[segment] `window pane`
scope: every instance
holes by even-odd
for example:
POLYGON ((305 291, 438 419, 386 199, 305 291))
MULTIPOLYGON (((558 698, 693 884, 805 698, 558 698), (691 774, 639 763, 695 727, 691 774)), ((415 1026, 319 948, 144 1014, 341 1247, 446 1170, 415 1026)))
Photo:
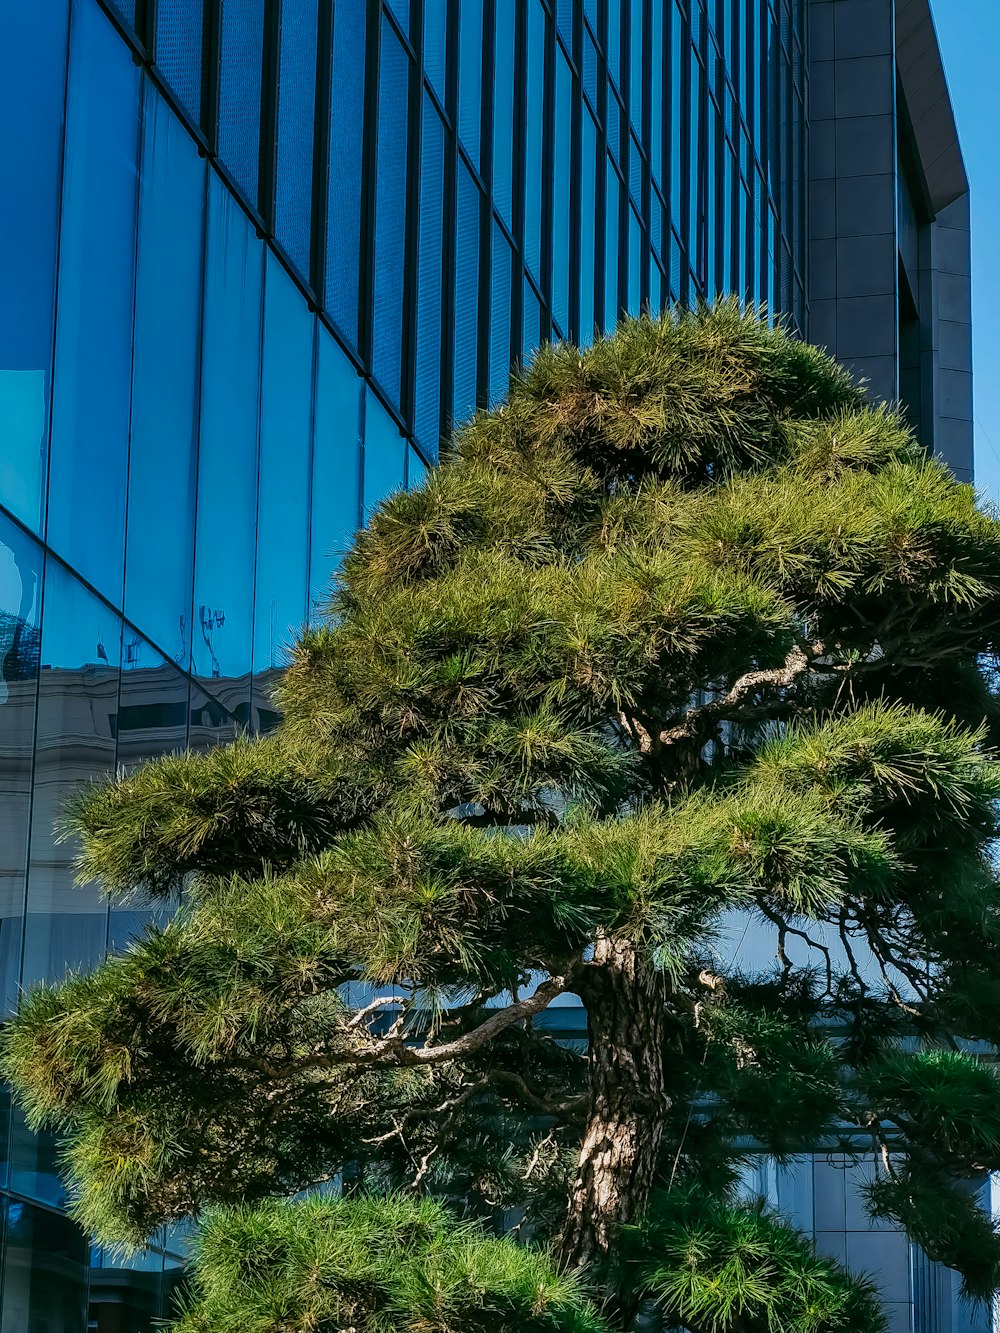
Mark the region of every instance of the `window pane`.
POLYGON ((493 403, 505 400, 508 390, 510 362, 511 278, 512 268, 511 248, 498 224, 493 222, 490 337, 490 398, 493 403))
POLYGON ((68 1219, 14 1200, 8 1200, 6 1206, 6 1243, 4 1256, 2 1333, 23 1333, 27 1330, 78 1330, 86 1327, 88 1243, 82 1231, 68 1219))
POLYGON ((480 142, 482 107, 483 15, 483 0, 460 0, 459 116, 458 121, 459 136, 474 166, 478 169, 480 162, 480 142))
POLYGON ((472 414, 476 406, 478 351, 479 238, 481 197, 478 187, 464 165, 460 164, 458 186, 458 223, 454 320, 454 381, 453 418, 456 423, 462 422, 472 414))
POLYGON ((569 334, 570 322, 569 298, 572 117, 573 80, 568 64, 561 50, 557 50, 556 67, 555 164, 553 202, 553 245, 552 298, 553 316, 565 335, 569 334))
POLYGON ((40 611, 42 595, 42 550, 15 525, 0 515, 0 753, 4 758, 0 771, 0 1012, 6 1016, 16 1004, 27 858, 33 751, 39 667, 40 611))
POLYGON ((269 254, 266 273, 255 613, 253 668, 256 673, 283 665, 287 647, 305 621, 309 573, 308 529, 304 519, 309 510, 314 320, 304 299, 276 259, 269 254))
POLYGON ((448 15, 449 4, 444 0, 424 5, 423 57, 424 70, 432 88, 443 106, 446 94, 448 15))
POLYGON ((315 105, 317 60, 318 0, 283 0, 281 11, 277 137, 275 216, 275 235, 300 274, 308 281, 311 276, 310 256, 315 105))
POLYGON ((515 8, 511 3, 497 5, 496 14, 493 147, 493 198, 495 207, 509 229, 513 227, 512 214, 512 174, 514 141, 515 27, 515 8))
POLYGON ((122 585, 134 274, 139 74, 123 41, 94 2, 75 6, 62 217, 48 536, 51 544, 99 589, 120 605, 122 585))
POLYGON ((366 397, 364 449, 364 520, 368 520, 379 502, 405 485, 406 443, 394 422, 372 392, 368 389, 366 397))
POLYGON ((46 569, 37 719, 37 731, 22 984, 61 980, 67 970, 93 966, 105 955, 108 907, 96 884, 75 887, 73 861, 77 849, 72 842, 55 843, 54 828, 67 799, 86 781, 107 776, 115 767, 122 629, 121 619, 58 563, 49 559, 46 569))
POLYGON ((543 116, 545 41, 545 12, 539 0, 531 0, 528 15, 526 105, 524 235, 524 256, 526 265, 536 279, 540 278, 542 189, 543 116))
POLYGON ((264 0, 222 0, 218 125, 219 155, 248 202, 256 208, 258 201, 264 11, 264 0))
POLYGON ((606 332, 612 331, 618 322, 619 310, 619 230, 621 191, 621 181, 609 155, 606 165, 605 275, 604 327, 606 332))
POLYGON ((423 99, 420 182, 420 209, 418 257, 417 335, 414 428, 416 437, 428 452, 436 456, 440 439, 442 306, 443 300, 443 250, 445 130, 429 96, 425 93, 423 99))
POLYGON ((530 283, 525 279, 523 287, 523 341, 522 364, 528 364, 543 340, 541 325, 541 310, 539 300, 530 283))
POLYGON ((125 613, 187 669, 191 647, 191 587, 193 554, 199 347, 206 168, 190 136, 163 99, 147 83, 140 206, 125 586, 125 613))
POLYGON ((195 124, 200 123, 201 105, 202 53, 204 0, 157 0, 155 11, 156 28, 155 39, 155 56, 157 67, 176 96, 195 124))
POLYGON ((3 294, 4 316, 0 321, 0 501, 36 532, 42 528, 53 324, 68 18, 68 0, 54 0, 50 3, 5 5, 0 60, 0 173, 8 199, 17 203, 0 209, 0 290, 3 294))
POLYGON ((397 408, 400 402, 404 316, 404 271, 406 226, 407 110, 409 59, 388 21, 383 19, 380 59, 378 139, 377 146, 375 269, 374 282, 373 370, 384 390, 397 408))
POLYGON ((210 185, 205 287, 193 641, 193 656, 196 673, 215 678, 228 677, 234 681, 230 697, 221 697, 234 713, 240 700, 248 707, 257 485, 258 413, 263 248, 242 211, 223 184, 213 176, 210 185))
POLYGON ((582 118, 582 153, 583 165, 581 173, 581 293, 580 339, 582 345, 589 345, 593 338, 595 326, 595 288, 597 179, 599 163, 597 140, 597 127, 589 110, 585 106, 582 118))
POLYGON ((365 80, 366 0, 339 0, 335 6, 331 82, 331 120, 329 157, 328 224, 326 242, 326 306, 353 348, 358 346, 358 287, 360 257, 362 166, 365 80))
POLYGON ((310 573, 310 611, 324 600, 329 590, 331 576, 343 557, 360 523, 361 505, 361 394, 363 382, 331 334, 320 325, 318 350, 313 468, 310 573))

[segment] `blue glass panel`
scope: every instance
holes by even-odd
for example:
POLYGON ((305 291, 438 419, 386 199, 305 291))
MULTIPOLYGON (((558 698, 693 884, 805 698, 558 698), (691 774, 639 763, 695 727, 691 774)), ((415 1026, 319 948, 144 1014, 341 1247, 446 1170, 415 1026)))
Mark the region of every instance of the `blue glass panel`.
POLYGON ((264 249, 239 206, 219 179, 210 177, 203 333, 203 353, 193 623, 193 662, 199 675, 233 679, 232 693, 220 686, 222 700, 233 713, 248 696, 251 646, 253 585, 250 573, 254 566, 257 473, 262 281, 264 249))
POLYGON ((619 319, 619 230, 622 184, 612 161, 609 155, 606 165, 605 252, 604 328, 606 333, 613 330, 619 319))
POLYGON ((494 221, 492 229, 492 266, 491 289, 490 344, 490 400, 495 403, 506 398, 508 388, 510 361, 511 287, 512 265, 511 248, 498 224, 494 221))
POLYGON ((479 249, 481 194, 465 166, 459 163, 458 198, 458 222, 454 322, 454 377, 453 418, 456 423, 465 420, 475 410, 477 393, 479 249))
POLYGON ((641 134, 644 114, 644 105, 643 54, 645 47, 643 27, 643 0, 631 0, 630 21, 630 72, 629 76, 630 94, 629 108, 631 122, 636 132, 641 134))
POLYGON ((671 165, 670 216, 675 228, 681 229, 683 179, 685 170, 684 153, 685 136, 684 129, 684 81, 683 72, 687 49, 684 22, 679 6, 679 0, 675 0, 672 11, 671 66, 671 128, 670 147, 671 165))
POLYGON ((397 407, 400 403, 404 317, 404 276, 406 225, 407 110, 410 61, 389 23, 383 18, 379 87, 379 117, 377 141, 376 213, 372 369, 389 398, 397 407))
POLYGON ((546 16, 539 0, 531 0, 528 12, 526 101, 524 233, 524 254, 526 266, 535 278, 540 278, 543 163, 543 135, 545 44, 546 16))
POLYGON ((414 489, 422 485, 426 479, 428 472, 428 467, 412 447, 407 450, 407 470, 406 483, 408 489, 414 489))
POLYGON ((414 424, 416 438, 432 456, 436 456, 440 437, 441 417, 441 359, 443 287, 443 254, 442 245, 445 193, 445 129, 430 98, 425 92, 423 99, 420 181, 420 218, 419 223, 416 370, 414 424))
POLYGON ((700 261, 701 247, 699 241, 700 228, 699 224, 702 213, 702 185, 705 167, 702 159, 704 140, 701 107, 702 69, 692 47, 690 58, 689 115, 687 149, 689 154, 690 170, 687 182, 688 188, 688 203, 687 242, 691 258, 698 252, 700 261))
POLYGON ((282 0, 277 117, 277 141, 275 211, 275 235, 301 275, 308 281, 311 275, 310 255, 318 16, 318 0, 282 0))
POLYGON ((589 31, 585 28, 583 43, 583 88, 592 110, 596 113, 598 108, 598 57, 597 50, 589 31))
POLYGON ((46 566, 37 715, 30 851, 22 984, 61 980, 68 970, 91 967, 103 957, 106 945, 107 905, 97 884, 74 886, 74 858, 78 849, 72 842, 55 842, 54 828, 68 798, 85 781, 109 775, 115 766, 122 628, 121 619, 58 563, 50 559, 46 566))
POLYGON ((629 222, 628 289, 628 313, 634 316, 638 314, 641 306, 642 242, 640 221, 632 206, 628 211, 629 222))
POLYGON ((480 141, 482 112, 483 0, 460 0, 459 114, 458 119, 459 136, 473 164, 478 168, 480 163, 480 141))
POLYGON ((95 3, 76 5, 69 87, 66 162, 62 216, 48 531, 49 541, 89 580, 120 605, 122 585, 134 275, 139 93, 139 73, 124 43, 95 3))
POLYGON ((566 334, 570 326, 570 224, 572 147, 573 78, 562 50, 558 48, 556 59, 554 174, 552 240, 552 316, 566 334))
POLYGON ((493 198, 496 209, 509 228, 512 229, 512 164, 514 143, 515 27, 515 12, 512 4, 498 6, 496 13, 493 148, 493 198))
POLYGON ((531 285, 525 277, 523 289, 523 341, 522 364, 529 363, 533 354, 543 341, 541 308, 539 299, 531 285))
POLYGON ((403 33, 409 35, 410 13, 410 0, 388 0, 389 7, 395 15, 403 33))
POLYGON ((664 62, 664 4, 654 3, 651 10, 651 28, 650 41, 651 45, 650 126, 650 162, 652 177, 660 185, 666 178, 663 169, 663 149, 664 145, 663 130, 665 110, 663 92, 664 62))
POLYGON ((43 521, 56 265, 69 0, 55 0, 48 4, 13 4, 4 6, 0 64, 0 172, 9 204, 0 210, 0 289, 5 314, 0 321, 0 501, 32 529, 41 532, 43 521))
POLYGON ((202 55, 204 0, 157 0, 155 11, 155 58, 158 69, 194 123, 199 124, 201 110, 202 55))
POLYGON ((572 53, 573 27, 573 16, 576 0, 557 0, 556 10, 558 30, 568 51, 572 53))
POLYGON ((258 201, 264 13, 265 0, 222 0, 218 122, 219 156, 249 203, 256 208, 258 201))
POLYGON ((620 86, 621 78, 621 31, 624 8, 623 0, 613 0, 607 5, 608 19, 608 29, 606 49, 609 76, 620 86))
POLYGON ((88 1244, 84 1233, 68 1218, 9 1199, 6 1203, 6 1238, 2 1289, 4 1294, 2 1333, 22 1333, 30 1329, 84 1329, 87 1323, 87 1280, 88 1244))
POLYGON ((369 388, 366 394, 363 463, 363 513, 366 522, 380 501, 404 487, 406 476, 406 441, 383 406, 369 388))
POLYGON ((321 325, 319 329, 315 416, 315 437, 313 462, 310 576, 310 610, 325 598, 331 577, 353 539, 361 519, 361 396, 363 382, 331 334, 321 325))
POLYGON ((584 0, 584 11, 587 19, 596 33, 598 24, 598 0, 584 0))
POLYGON ((206 166, 187 131, 152 85, 147 83, 140 204, 125 581, 125 614, 185 668, 190 664, 191 590, 193 553, 199 357, 206 166))
POLYGON ((649 309, 654 316, 659 314, 663 307, 663 272, 655 259, 651 259, 649 272, 650 282, 649 309))
POLYGON ((589 345, 593 338, 595 326, 596 198, 597 175, 599 163, 597 140, 597 126, 589 110, 584 108, 582 121, 581 221, 581 294, 580 337, 582 345, 589 345))
POLYGON ((305 622, 309 576, 309 533, 304 518, 309 513, 312 416, 313 347, 316 322, 300 292, 273 256, 268 255, 265 286, 263 376, 262 380, 257 553, 253 664, 255 672, 285 664, 285 648, 305 622))
POLYGON ((331 82, 331 118, 329 160, 328 224, 326 242, 326 306, 352 346, 358 346, 358 289, 360 259, 362 166, 365 80, 366 0, 339 0, 335 6, 331 82))
POLYGON ((0 1012, 6 1016, 16 1004, 27 858, 32 768, 39 665, 42 588, 42 550, 15 525, 0 514, 0 754, 4 756, 0 774, 0 1012))
POLYGON ((446 90, 448 20, 448 0, 438 0, 437 3, 424 4, 423 59, 424 70, 431 86, 442 104, 445 100, 446 90))

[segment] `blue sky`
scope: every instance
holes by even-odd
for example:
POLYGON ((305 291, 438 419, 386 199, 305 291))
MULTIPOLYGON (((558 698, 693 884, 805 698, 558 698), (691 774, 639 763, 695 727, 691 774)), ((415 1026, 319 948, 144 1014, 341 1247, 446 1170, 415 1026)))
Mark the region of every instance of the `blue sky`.
POLYGON ((972 190, 973 264, 973 315, 975 372, 976 466, 978 485, 1000 504, 1000 118, 997 113, 1000 72, 1000 0, 931 0, 972 190))

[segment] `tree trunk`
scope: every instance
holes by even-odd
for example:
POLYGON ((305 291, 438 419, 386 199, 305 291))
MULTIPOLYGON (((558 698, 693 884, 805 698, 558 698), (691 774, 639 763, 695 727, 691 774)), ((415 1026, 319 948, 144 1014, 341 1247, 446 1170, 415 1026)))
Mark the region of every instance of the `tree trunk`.
POLYGON ((663 978, 629 941, 614 937, 598 938, 584 998, 589 1018, 589 1112, 560 1248, 564 1264, 583 1267, 608 1254, 616 1225, 634 1219, 644 1211, 652 1188, 666 1117, 671 1104, 666 1087, 665 1054, 667 1031, 666 985, 663 978))

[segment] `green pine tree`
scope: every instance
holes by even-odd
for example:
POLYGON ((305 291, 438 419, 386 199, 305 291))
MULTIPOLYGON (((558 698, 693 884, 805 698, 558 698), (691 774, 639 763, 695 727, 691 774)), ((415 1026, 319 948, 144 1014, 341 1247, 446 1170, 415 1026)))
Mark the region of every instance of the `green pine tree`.
POLYGON ((984 1297, 1000 1284, 1000 1241, 971 1187, 1000 1161, 1000 1084, 985 1051, 1000 1031, 1000 898, 991 859, 1000 765, 990 748, 1000 716, 990 667, 1000 625, 1000 522, 824 355, 728 302, 698 313, 629 321, 588 350, 546 347, 512 384, 508 403, 471 420, 421 488, 385 501, 353 544, 322 625, 302 633, 279 689, 280 729, 206 753, 166 757, 82 793, 68 815, 84 879, 182 902, 175 918, 93 973, 29 995, 5 1036, 4 1067, 33 1123, 61 1131, 78 1219, 106 1243, 138 1244, 160 1225, 195 1213, 202 1221, 183 1329, 255 1333, 515 1333, 682 1325, 696 1333, 875 1333, 884 1326, 875 1294, 738 1188, 744 1160, 847 1146, 882 1163, 868 1201, 984 1297), (776 959, 766 976, 741 972, 739 937, 766 930, 776 959), (586 1011, 589 1042, 568 1040, 555 1001, 575 994, 586 1011))

